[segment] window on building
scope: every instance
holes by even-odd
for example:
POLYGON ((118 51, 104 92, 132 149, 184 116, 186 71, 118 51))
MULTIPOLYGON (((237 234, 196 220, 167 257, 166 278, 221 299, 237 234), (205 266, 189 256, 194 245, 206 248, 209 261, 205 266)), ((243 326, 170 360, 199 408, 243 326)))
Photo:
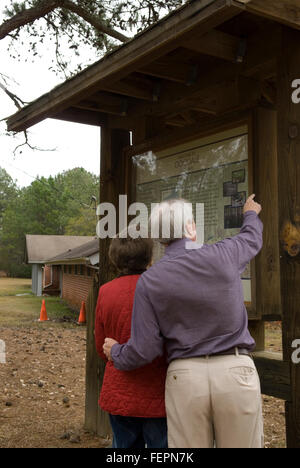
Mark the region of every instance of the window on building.
POLYGON ((69 274, 72 274, 72 265, 69 265, 69 274))

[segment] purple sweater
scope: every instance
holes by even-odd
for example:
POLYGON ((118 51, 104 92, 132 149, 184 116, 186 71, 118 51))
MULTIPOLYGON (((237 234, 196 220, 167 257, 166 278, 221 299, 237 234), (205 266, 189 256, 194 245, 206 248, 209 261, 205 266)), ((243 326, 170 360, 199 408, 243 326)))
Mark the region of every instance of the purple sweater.
POLYGON ((115 367, 120 370, 132 370, 151 362, 157 357, 163 355, 166 348, 169 362, 178 359, 197 357, 219 353, 235 347, 245 348, 251 351, 255 348, 255 343, 248 330, 248 317, 244 302, 241 275, 249 261, 255 257, 262 248, 262 240, 263 224, 255 212, 251 211, 245 214, 242 228, 239 234, 212 245, 205 245, 201 248, 194 249, 195 244, 185 239, 176 241, 167 247, 165 256, 145 273, 141 277, 137 285, 133 312, 131 337, 127 344, 115 344, 112 348, 112 357, 115 367))

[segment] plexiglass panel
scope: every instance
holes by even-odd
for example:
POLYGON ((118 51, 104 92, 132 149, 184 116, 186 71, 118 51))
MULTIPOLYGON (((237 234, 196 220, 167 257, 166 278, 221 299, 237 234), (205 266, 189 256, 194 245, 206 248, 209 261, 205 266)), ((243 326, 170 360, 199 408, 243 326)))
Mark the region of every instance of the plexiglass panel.
MULTIPOLYGON (((151 204, 173 198, 183 198, 193 203, 194 211, 197 203, 202 203, 204 207, 204 243, 213 243, 238 233, 243 221, 243 206, 249 193, 248 170, 248 127, 241 127, 229 131, 220 133, 163 151, 155 153, 151 151, 134 157, 134 163, 137 169, 137 201, 146 204, 150 214, 151 204)), ((244 290, 245 302, 251 302, 251 273, 249 264, 242 276, 244 290)), ((163 248, 157 244, 155 251, 155 261, 163 255, 163 248)))

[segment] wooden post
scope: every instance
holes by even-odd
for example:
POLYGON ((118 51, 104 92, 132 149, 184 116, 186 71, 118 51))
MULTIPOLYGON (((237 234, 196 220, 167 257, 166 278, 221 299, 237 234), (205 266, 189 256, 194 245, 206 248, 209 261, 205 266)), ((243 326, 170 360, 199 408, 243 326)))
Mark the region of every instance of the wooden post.
POLYGON ((253 134, 254 183, 254 191, 258 202, 262 204, 263 210, 261 214, 261 218, 264 224, 264 247, 258 256, 255 261, 256 271, 256 306, 258 314, 264 321, 269 320, 281 320, 280 268, 279 240, 278 201, 278 178, 277 155, 277 111, 272 109, 259 107, 254 110, 253 134))
MULTIPOLYGON (((87 302, 87 337, 86 360, 86 393, 85 416, 85 428, 92 433, 97 433, 98 429, 98 425, 100 427, 102 419, 102 415, 98 407, 98 402, 99 396, 98 369, 100 369, 102 364, 100 359, 95 351, 94 325, 95 321, 95 311, 97 302, 99 287, 99 277, 97 274, 93 282, 93 286, 89 294, 87 302)), ((108 432, 106 427, 101 435, 104 436, 105 432, 108 432)))
POLYGON ((249 330, 256 343, 256 347, 255 350, 256 352, 265 350, 265 324, 263 321, 259 320, 250 320, 249 323, 249 330))
MULTIPOLYGON (((102 385, 105 367, 105 363, 98 357, 95 346, 94 334, 95 310, 99 287, 114 278, 114 272, 109 262, 108 253, 110 239, 100 240, 99 250, 100 252, 99 275, 99 280, 94 286, 93 295, 89 309, 88 325, 87 360, 86 393, 86 428, 102 437, 106 437, 111 434, 111 430, 108 415, 99 408, 98 404, 98 400, 102 385)), ((123 152, 124 147, 129 146, 130 142, 130 135, 128 131, 114 129, 110 128, 109 123, 101 129, 101 157, 100 180, 100 203, 108 202, 114 204, 118 213, 119 199, 119 195, 126 194, 125 190, 127 185, 125 179, 127 173, 125 156, 123 152)))
MULTIPOLYGON (((286 404, 287 442, 288 448, 300 448, 300 365, 292 364, 292 344, 295 339, 300 339, 300 255, 299 251, 300 217, 300 105, 292 102, 292 84, 295 79, 300 79, 300 32, 282 26, 281 48, 278 59, 278 80, 277 84, 278 100, 278 170, 279 192, 279 220, 281 231, 281 286, 283 321, 283 348, 284 360, 289 363, 291 378, 291 399, 286 404)), ((274 208, 271 204, 269 208, 272 212, 274 208)))
POLYGON ((263 204, 263 210, 261 214, 261 218, 264 224, 264 247, 262 251, 255 260, 255 273, 256 283, 255 294, 256 314, 261 320, 249 321, 249 329, 257 344, 256 351, 263 351, 265 348, 265 320, 281 320, 280 269, 278 225, 278 183, 277 150, 277 114, 275 110, 258 106, 253 113, 253 123, 252 128, 253 140, 252 144, 253 150, 253 183, 257 201, 263 204), (274 207, 274 211, 269 209, 270 206, 274 207))

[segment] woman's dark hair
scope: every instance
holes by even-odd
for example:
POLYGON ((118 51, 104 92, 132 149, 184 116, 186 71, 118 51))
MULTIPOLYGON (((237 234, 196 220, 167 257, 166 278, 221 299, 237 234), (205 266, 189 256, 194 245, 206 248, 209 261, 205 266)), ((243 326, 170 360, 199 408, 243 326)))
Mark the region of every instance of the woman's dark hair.
POLYGON ((109 258, 111 262, 116 268, 119 274, 123 275, 138 274, 143 273, 151 262, 153 254, 153 239, 138 238, 134 239, 130 237, 124 238, 120 238, 119 235, 112 240, 109 251, 109 258))

